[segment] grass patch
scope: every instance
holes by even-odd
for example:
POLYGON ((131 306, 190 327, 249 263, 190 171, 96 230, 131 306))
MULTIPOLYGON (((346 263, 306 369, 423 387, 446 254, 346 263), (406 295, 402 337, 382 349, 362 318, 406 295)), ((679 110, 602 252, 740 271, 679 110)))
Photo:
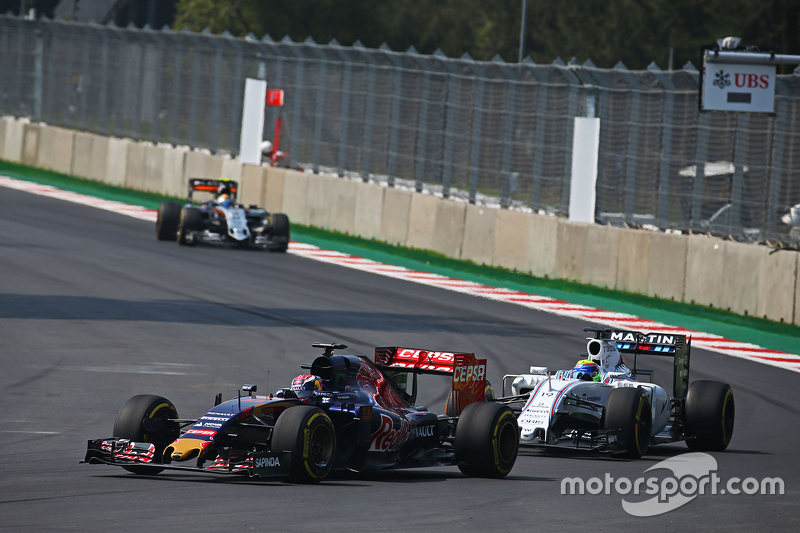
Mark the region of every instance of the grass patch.
POLYGON ((800 327, 751 316, 745 316, 712 307, 652 297, 558 279, 536 277, 526 273, 502 268, 476 264, 470 261, 454 259, 431 251, 391 245, 377 240, 368 240, 340 233, 292 223, 292 238, 311 244, 329 246, 331 242, 338 244, 338 251, 355 255, 379 255, 405 260, 401 266, 418 270, 424 270, 487 284, 569 300, 569 302, 608 308, 608 303, 596 303, 599 299, 618 303, 652 310, 660 314, 666 313, 687 316, 693 320, 702 319, 719 322, 729 325, 800 338, 800 327))
POLYGON ((159 194, 136 191, 122 187, 111 185, 90 180, 73 177, 43 169, 33 168, 11 162, 0 160, 0 173, 9 177, 64 189, 79 193, 125 203, 131 203, 152 209, 157 209, 160 203, 166 201, 184 201, 184 200, 159 194))

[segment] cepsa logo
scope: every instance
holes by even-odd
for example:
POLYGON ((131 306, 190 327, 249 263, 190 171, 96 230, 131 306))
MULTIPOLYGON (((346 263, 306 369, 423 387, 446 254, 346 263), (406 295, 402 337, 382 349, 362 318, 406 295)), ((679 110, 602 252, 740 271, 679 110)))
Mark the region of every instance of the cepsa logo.
POLYGON ((370 451, 398 451, 408 439, 410 425, 408 421, 404 419, 400 419, 400 428, 394 429, 393 419, 388 416, 381 413, 381 423, 379 429, 372 436, 370 447, 370 451))
POLYGON ((484 364, 479 364, 472 366, 458 366, 454 369, 453 382, 460 382, 479 381, 485 379, 486 367, 484 364))
POLYGON ((413 363, 407 366, 413 366, 419 364, 419 368, 439 370, 449 370, 454 365, 455 354, 450 352, 433 352, 424 350, 410 349, 399 349, 395 357, 395 362, 401 364, 406 363, 413 363))

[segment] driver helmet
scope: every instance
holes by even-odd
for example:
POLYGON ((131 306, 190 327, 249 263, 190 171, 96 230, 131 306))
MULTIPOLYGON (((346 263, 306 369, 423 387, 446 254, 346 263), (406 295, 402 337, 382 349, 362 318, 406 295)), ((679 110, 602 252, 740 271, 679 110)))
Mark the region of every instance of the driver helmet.
POLYGON ((321 381, 315 375, 299 375, 292 380, 291 390, 295 392, 299 398, 304 398, 312 396, 312 391, 319 390, 323 390, 321 381))
POLYGON ((230 197, 226 194, 222 193, 217 199, 218 204, 224 207, 230 207, 231 205, 231 201, 230 197))
POLYGON ((600 381, 601 376, 600 373, 600 368, 598 364, 588 359, 586 360, 579 360, 576 364, 572 371, 572 379, 580 379, 586 381, 600 381))

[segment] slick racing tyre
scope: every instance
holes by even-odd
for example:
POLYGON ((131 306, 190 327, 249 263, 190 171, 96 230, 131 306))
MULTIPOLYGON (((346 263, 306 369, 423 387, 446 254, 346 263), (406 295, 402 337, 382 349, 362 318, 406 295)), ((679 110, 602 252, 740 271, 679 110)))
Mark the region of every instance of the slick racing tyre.
POLYGON ((455 435, 455 454, 460 471, 469 477, 502 478, 510 472, 516 461, 519 443, 519 432, 517 420, 510 408, 504 405, 492 402, 474 402, 465 407, 458 420, 455 435))
POLYGON ((203 230, 203 226, 202 213, 196 207, 186 206, 181 212, 181 217, 177 235, 177 239, 180 245, 194 244, 194 240, 187 240, 187 237, 190 232, 203 230))
MULTIPOLYGON (((154 460, 160 462, 165 448, 179 436, 179 429, 177 425, 171 427, 165 424, 162 431, 147 431, 144 426, 144 421, 148 419, 178 419, 178 414, 176 408, 170 401, 162 397, 154 395, 137 395, 128 400, 119 413, 115 422, 113 434, 114 437, 129 439, 135 442, 148 442, 155 445, 154 460)), ((164 469, 140 466, 123 466, 124 469, 136 474, 147 474, 152 475, 160 472, 164 469)))
POLYGON ((613 390, 610 394, 601 419, 601 427, 605 429, 620 429, 619 441, 626 450, 621 455, 627 458, 638 459, 646 453, 649 446, 652 427, 652 416, 649 398, 644 390, 640 387, 621 387, 613 390))
POLYGON ((733 392, 729 385, 721 382, 700 380, 691 383, 688 389, 685 404, 686 443, 689 448, 700 451, 722 451, 727 448, 732 437, 734 427, 735 407, 733 392))
POLYGON ((271 451, 289 451, 291 455, 290 474, 288 480, 293 483, 317 483, 326 477, 332 468, 336 453, 336 440, 334 427, 329 417, 319 408, 301 405, 288 408, 279 416, 274 427, 271 442, 271 451))
POLYGON ((284 214, 279 213, 270 215, 271 221, 271 227, 269 231, 269 243, 268 247, 269 251, 280 252, 286 252, 288 248, 290 237, 290 225, 288 216, 284 214))
POLYGON ((176 238, 177 233, 180 222, 181 212, 181 208, 178 203, 170 202, 165 202, 160 204, 158 210, 156 226, 156 233, 157 239, 161 241, 172 240, 176 238))

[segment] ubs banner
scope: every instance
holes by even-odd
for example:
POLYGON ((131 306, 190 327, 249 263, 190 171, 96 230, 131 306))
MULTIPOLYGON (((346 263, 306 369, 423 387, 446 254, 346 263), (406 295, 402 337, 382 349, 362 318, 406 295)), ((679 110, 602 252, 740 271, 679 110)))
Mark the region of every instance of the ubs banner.
POLYGON ((775 84, 776 80, 776 67, 772 65, 761 65, 706 62, 703 72, 701 110, 760 112, 774 113, 775 84))

